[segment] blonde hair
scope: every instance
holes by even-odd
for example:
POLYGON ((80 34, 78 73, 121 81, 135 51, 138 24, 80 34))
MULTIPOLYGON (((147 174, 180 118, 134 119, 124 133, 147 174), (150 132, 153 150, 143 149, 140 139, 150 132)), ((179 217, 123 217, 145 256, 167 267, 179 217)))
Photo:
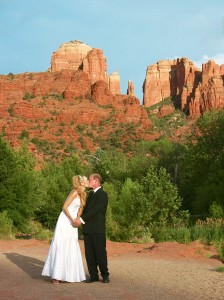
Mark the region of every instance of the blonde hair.
POLYGON ((83 209, 84 208, 86 201, 86 193, 84 188, 83 190, 84 186, 81 184, 84 183, 86 180, 87 182, 87 177, 79 175, 75 175, 72 180, 74 190, 75 189, 76 189, 80 198, 81 205, 79 206, 83 209))

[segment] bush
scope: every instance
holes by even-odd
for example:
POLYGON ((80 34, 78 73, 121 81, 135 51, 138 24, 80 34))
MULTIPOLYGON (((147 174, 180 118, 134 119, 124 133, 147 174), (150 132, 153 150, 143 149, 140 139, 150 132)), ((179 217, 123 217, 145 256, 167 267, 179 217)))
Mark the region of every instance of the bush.
POLYGON ((15 238, 13 222, 9 217, 7 211, 4 211, 0 213, 0 239, 4 239, 6 240, 15 238))
POLYGON ((149 227, 153 224, 155 226, 162 226, 183 225, 187 223, 189 217, 187 211, 181 210, 182 199, 179 197, 177 187, 171 182, 170 177, 167 173, 165 169, 161 167, 158 171, 154 166, 151 166, 148 171, 147 175, 141 180, 141 186, 145 196, 140 203, 141 207, 141 212, 140 216, 143 224, 149 227))
POLYGON ((46 240, 50 242, 53 236, 53 231, 52 231, 48 229, 44 229, 41 223, 40 223, 36 221, 30 221, 29 226, 29 231, 33 239, 34 238, 40 240, 46 240))
POLYGON ((42 204, 43 195, 45 194, 44 183, 39 173, 34 170, 35 161, 30 153, 29 154, 25 143, 17 151, 13 151, 7 143, 0 139, 0 170, 1 168, 0 177, 0 212, 7 211, 8 215, 13 222, 13 224, 17 229, 22 231, 25 230, 28 222, 35 212, 42 204))
POLYGON ((174 241, 180 243, 187 244, 193 241, 192 236, 192 228, 191 228, 187 226, 180 226, 182 227, 177 226, 173 226, 171 227, 156 227, 152 228, 152 235, 155 241, 157 242, 174 241))
POLYGON ((106 218, 107 238, 111 240, 116 240, 117 238, 118 233, 119 229, 119 225, 116 220, 114 216, 116 215, 117 197, 118 192, 117 191, 112 183, 105 183, 103 187, 106 192, 107 192, 109 200, 108 203, 107 213, 106 218))
POLYGON ((224 240, 221 241, 216 243, 215 244, 216 248, 218 253, 221 260, 224 261, 224 240))
POLYGON ((195 240, 199 240, 203 243, 206 244, 214 244, 223 240, 223 239, 224 219, 220 219, 208 218, 205 221, 199 220, 196 223, 194 227, 193 234, 193 239, 195 240))

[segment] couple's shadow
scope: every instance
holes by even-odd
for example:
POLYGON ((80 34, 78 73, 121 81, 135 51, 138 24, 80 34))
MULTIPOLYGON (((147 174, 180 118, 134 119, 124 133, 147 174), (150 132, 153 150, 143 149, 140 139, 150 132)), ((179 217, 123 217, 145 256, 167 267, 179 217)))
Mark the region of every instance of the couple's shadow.
POLYGON ((26 256, 16 253, 4 253, 4 254, 10 261, 16 265, 26 273, 32 278, 37 279, 43 278, 41 275, 44 264, 44 262, 32 257, 26 256))

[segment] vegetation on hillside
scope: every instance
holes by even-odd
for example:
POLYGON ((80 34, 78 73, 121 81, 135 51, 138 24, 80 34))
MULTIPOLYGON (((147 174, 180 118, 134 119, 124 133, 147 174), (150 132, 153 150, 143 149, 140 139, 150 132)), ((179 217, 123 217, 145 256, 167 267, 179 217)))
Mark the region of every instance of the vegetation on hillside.
MULTIPOLYGON (((13 150, 1 137, 0 142, 0 222, 1 226, 0 238, 4 238, 19 234, 36 234, 42 229, 53 230, 64 201, 71 188, 72 175, 79 174, 89 175, 93 172, 99 172, 105 181, 103 185, 109 196, 109 205, 107 215, 107 234, 109 239, 119 241, 146 241, 152 239, 156 241, 173 240, 180 242, 188 242, 198 239, 206 243, 212 243, 216 245, 221 256, 224 251, 224 240, 223 236, 224 222, 224 193, 223 189, 224 171, 224 111, 211 111, 196 121, 190 135, 186 136, 186 141, 181 143, 175 142, 163 137, 155 141, 148 141, 136 140, 130 149, 120 148, 116 141, 116 130, 110 138, 112 143, 107 142, 107 147, 102 147, 92 154, 87 151, 78 152, 71 147, 70 156, 65 158, 56 164, 53 159, 45 162, 40 171, 35 168, 35 160, 27 150, 26 137, 19 150, 13 150)), ((134 128, 130 128, 129 137, 134 128)), ((84 131, 86 127, 78 129, 84 131)))

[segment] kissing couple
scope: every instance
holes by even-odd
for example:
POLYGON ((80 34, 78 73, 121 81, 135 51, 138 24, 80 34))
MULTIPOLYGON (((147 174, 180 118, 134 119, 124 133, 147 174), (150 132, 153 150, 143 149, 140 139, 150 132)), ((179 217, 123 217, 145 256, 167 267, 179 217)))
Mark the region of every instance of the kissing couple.
POLYGON ((85 176, 76 175, 72 178, 73 188, 66 199, 58 219, 53 236, 47 257, 43 268, 42 275, 51 277, 53 284, 58 284, 61 282, 82 282, 91 283, 99 281, 99 271, 102 278, 102 283, 110 283, 109 277, 106 244, 106 213, 108 202, 108 196, 101 186, 102 178, 99 174, 91 174, 88 180, 85 176), (78 238, 78 227, 82 225, 85 250, 85 256, 90 277, 86 278, 78 238), (92 189, 87 198, 86 188, 92 189))

